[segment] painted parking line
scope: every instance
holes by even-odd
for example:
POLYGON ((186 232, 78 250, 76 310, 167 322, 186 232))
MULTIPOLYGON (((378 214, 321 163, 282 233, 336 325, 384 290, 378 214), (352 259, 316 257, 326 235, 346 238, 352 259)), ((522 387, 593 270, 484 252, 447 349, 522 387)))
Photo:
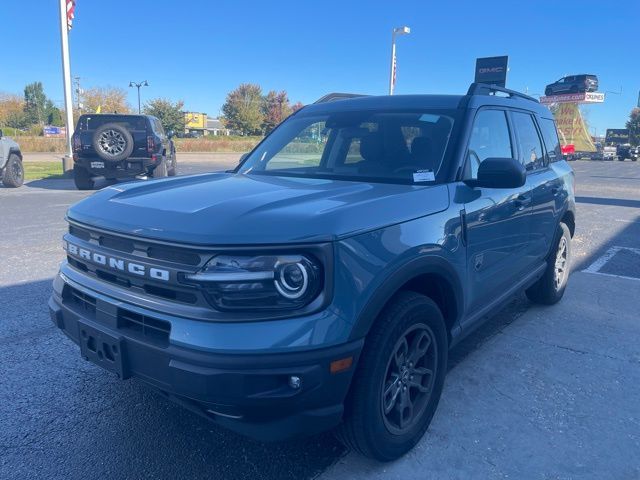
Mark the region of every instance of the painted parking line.
POLYGON ((600 257, 597 259, 587 268, 583 272, 611 277, 627 279, 638 281, 640 281, 640 249, 638 248, 619 246, 612 246, 600 257), (609 271, 602 271, 619 253, 634 254, 637 256, 637 263, 638 267, 636 270, 637 276, 624 275, 613 273, 609 271))

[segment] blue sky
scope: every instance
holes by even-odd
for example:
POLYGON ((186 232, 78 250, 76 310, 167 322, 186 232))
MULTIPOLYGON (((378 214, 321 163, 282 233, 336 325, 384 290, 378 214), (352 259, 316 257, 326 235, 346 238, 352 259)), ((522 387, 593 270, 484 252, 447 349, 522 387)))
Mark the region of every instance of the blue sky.
MULTIPOLYGON (((242 82, 256 82, 266 90, 285 89, 293 102, 309 103, 331 90, 380 94, 387 92, 391 28, 408 24, 413 32, 398 40, 398 81, 395 93, 463 93, 472 81, 475 57, 508 54, 511 60, 507 87, 539 95, 547 84, 569 73, 594 73, 599 76, 601 91, 621 91, 621 95, 608 93, 605 104, 588 107, 589 123, 600 135, 607 128, 623 127, 640 89, 640 64, 638 60, 640 1, 624 0, 613 3, 586 0, 510 2, 434 1, 304 1, 108 0, 78 0, 74 27, 70 34, 72 74, 82 77, 83 86, 128 86, 129 80, 149 80, 150 87, 143 89, 143 100, 158 96, 184 100, 186 109, 217 115, 227 92, 242 82)), ((0 73, 0 91, 20 93, 26 83, 41 80, 49 97, 62 105, 62 94, 57 0, 23 0, 3 3, 0 9, 4 37, 0 73)), ((136 104, 135 90, 130 88, 130 104, 136 104)))

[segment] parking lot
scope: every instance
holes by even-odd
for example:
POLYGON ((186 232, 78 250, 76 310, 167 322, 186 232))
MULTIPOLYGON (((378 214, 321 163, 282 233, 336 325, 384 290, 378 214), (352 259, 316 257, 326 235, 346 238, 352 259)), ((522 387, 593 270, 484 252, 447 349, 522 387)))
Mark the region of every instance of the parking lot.
MULTIPOLYGON (((408 456, 392 464, 377 464, 346 451, 330 434, 291 443, 271 445, 260 444, 224 430, 148 391, 136 380, 123 382, 80 358, 78 349, 51 324, 46 304, 57 267, 63 256, 59 241, 66 227, 63 214, 69 205, 92 193, 75 191, 72 180, 45 180, 30 182, 18 190, 0 188, 0 326, 0 478, 210 478, 317 478, 534 478, 640 479, 640 188, 640 163, 573 161, 576 173, 578 218, 573 254, 573 273, 563 302, 553 307, 532 306, 521 296, 451 352, 450 368, 440 406, 428 433, 408 456)), ((232 167, 240 155, 190 155, 179 158, 181 175, 232 167)))

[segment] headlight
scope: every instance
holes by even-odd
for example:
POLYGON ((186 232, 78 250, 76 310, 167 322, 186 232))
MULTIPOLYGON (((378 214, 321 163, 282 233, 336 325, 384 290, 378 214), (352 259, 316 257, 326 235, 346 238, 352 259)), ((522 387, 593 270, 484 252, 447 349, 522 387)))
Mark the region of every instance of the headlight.
POLYGON ((322 290, 323 277, 321 264, 311 256, 303 255, 266 255, 250 256, 218 255, 210 260, 200 272, 184 276, 187 282, 197 284, 202 287, 207 297, 214 307, 223 310, 258 309, 290 309, 301 308, 315 299, 322 290))

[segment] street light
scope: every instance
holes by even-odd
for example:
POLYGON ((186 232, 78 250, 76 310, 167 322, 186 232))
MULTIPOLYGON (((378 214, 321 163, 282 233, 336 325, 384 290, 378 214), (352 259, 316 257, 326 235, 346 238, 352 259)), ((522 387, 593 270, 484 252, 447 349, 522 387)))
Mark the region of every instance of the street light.
POLYGON ((141 111, 140 92, 140 88, 144 86, 149 86, 148 82, 146 80, 144 81, 139 83, 135 82, 130 82, 129 87, 137 87, 138 107, 138 112, 140 115, 141 111))
POLYGON ((394 28, 392 32, 392 38, 391 61, 390 70, 389 91, 389 95, 393 95, 395 85, 396 75, 396 35, 406 35, 410 33, 410 27, 405 26, 394 28))

